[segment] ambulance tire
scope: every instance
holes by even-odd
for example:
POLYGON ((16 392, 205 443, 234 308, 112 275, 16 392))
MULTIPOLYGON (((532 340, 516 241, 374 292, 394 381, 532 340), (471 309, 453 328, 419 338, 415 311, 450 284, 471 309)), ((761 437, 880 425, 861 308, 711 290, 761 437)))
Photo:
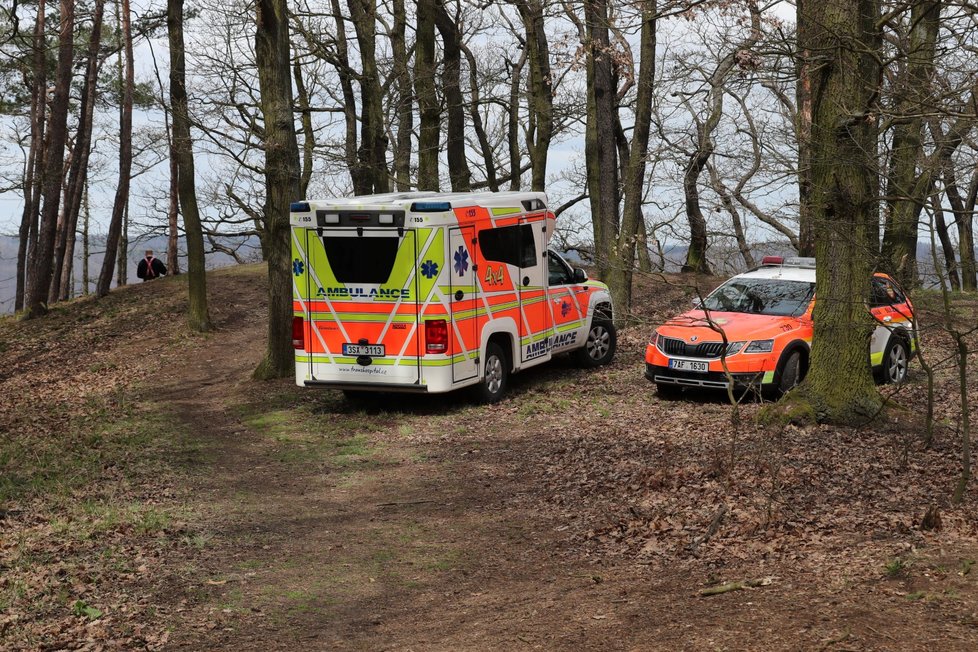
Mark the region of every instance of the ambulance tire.
POLYGON ((613 360, 616 351, 617 337, 615 326, 611 320, 595 318, 592 323, 583 346, 572 353, 573 360, 580 366, 586 368, 593 368, 608 364, 613 360))
POLYGON ((483 377, 474 388, 474 395, 477 402, 487 404, 498 402, 504 395, 508 386, 509 368, 508 358, 502 348, 496 342, 489 342, 487 346, 483 371, 483 377))
POLYGON ((897 336, 891 336, 884 352, 882 365, 877 374, 877 380, 885 384, 901 384, 906 381, 909 367, 909 348, 905 340, 897 336))

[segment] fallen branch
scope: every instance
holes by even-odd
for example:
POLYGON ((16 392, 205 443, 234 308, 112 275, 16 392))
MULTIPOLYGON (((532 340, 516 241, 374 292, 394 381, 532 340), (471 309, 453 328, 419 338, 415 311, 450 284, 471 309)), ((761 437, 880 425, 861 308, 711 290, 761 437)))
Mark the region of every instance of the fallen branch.
POLYGON ((437 501, 431 500, 417 500, 419 501, 393 502, 379 503, 375 505, 378 507, 401 506, 422 504, 433 503, 437 501))
POLYGON ((773 578, 768 577, 764 578, 731 582, 724 584, 703 589, 699 592, 701 596, 711 596, 718 595, 734 591, 763 586, 767 586, 773 583, 773 578))

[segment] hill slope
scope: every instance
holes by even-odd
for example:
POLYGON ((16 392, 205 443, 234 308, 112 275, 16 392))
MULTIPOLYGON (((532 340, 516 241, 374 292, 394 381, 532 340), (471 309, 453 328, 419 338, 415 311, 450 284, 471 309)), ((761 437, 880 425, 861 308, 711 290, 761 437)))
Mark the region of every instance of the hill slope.
MULTIPOLYGON (((118 290, 104 301, 78 300, 59 307, 46 319, 28 323, 0 320, 0 642, 4 648, 73 648, 110 644, 129 649, 678 649, 973 649, 978 643, 978 593, 975 490, 961 508, 946 505, 957 470, 954 430, 943 428, 933 449, 921 450, 909 421, 856 432, 824 427, 767 432, 750 425, 757 403, 741 406, 741 426, 734 427, 724 397, 708 394, 661 402, 641 375, 641 355, 650 327, 688 304, 690 293, 675 277, 640 280, 636 303, 643 325, 623 333, 617 362, 596 372, 579 371, 563 359, 514 378, 512 397, 497 406, 475 406, 456 395, 348 403, 337 393, 298 389, 288 380, 258 384, 249 378, 264 349, 265 291, 261 265, 212 272, 208 283, 217 332, 202 336, 186 332, 184 286, 176 278, 118 290), (940 507, 942 530, 922 531, 919 518, 931 504, 940 507), (701 589, 754 579, 757 587, 704 597, 701 589)), ((919 412, 924 376, 917 370, 897 399, 919 412)), ((934 363, 949 350, 946 336, 928 329, 925 343, 934 363)), ((952 396, 952 368, 938 369, 939 392, 952 396)), ((939 406, 939 417, 952 424, 958 415, 951 400, 939 406)))

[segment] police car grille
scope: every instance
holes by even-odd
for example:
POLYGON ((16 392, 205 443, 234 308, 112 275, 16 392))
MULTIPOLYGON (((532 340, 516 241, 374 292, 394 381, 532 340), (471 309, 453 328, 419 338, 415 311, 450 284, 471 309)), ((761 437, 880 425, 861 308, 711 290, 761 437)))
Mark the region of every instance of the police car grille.
POLYGON ((675 338, 662 337, 660 340, 660 348, 668 355, 675 355, 702 358, 719 358, 723 349, 723 342, 717 342, 687 343, 682 340, 675 338))

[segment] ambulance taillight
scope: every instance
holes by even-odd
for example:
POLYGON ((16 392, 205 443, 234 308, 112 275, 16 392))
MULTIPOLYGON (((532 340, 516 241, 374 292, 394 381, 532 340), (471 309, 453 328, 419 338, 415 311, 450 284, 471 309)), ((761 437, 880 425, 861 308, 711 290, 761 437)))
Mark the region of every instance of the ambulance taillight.
POLYGON ((305 326, 303 317, 295 316, 292 321, 292 345, 295 350, 305 350, 305 326))
POLYGON ((425 320, 425 349, 427 354, 437 354, 446 353, 448 349, 448 332, 447 321, 443 319, 438 319, 434 320, 425 320))

